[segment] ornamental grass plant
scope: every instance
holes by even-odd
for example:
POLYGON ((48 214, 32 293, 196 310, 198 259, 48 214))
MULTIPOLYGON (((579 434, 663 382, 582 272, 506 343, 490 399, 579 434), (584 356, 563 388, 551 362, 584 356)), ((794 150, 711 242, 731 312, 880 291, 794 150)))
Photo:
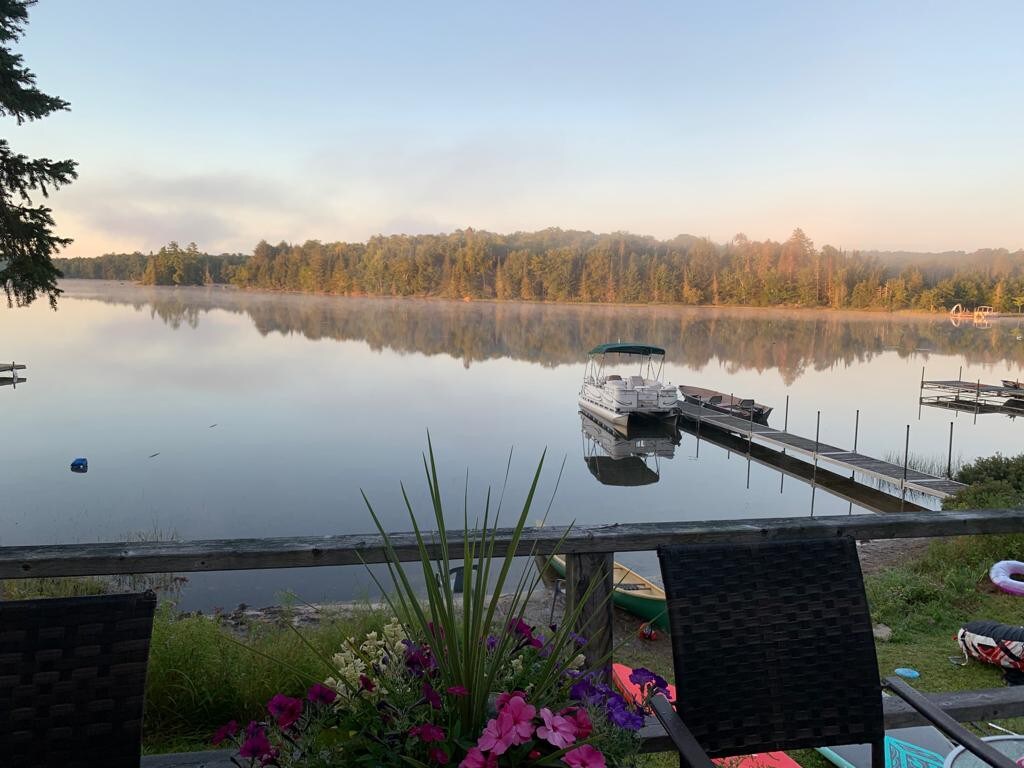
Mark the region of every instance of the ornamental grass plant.
MULTIPOLYGON (((402 493, 419 554, 407 570, 368 497, 364 500, 384 543, 388 585, 373 577, 396 617, 380 630, 350 638, 331 656, 318 652, 297 632, 297 637, 323 661, 323 678, 309 681, 307 690, 278 693, 268 701, 266 717, 243 726, 232 720, 217 732, 215 742, 236 744, 238 766, 347 766, 352 765, 481 768, 505 766, 562 766, 592 768, 631 764, 636 757, 646 697, 665 687, 665 681, 643 669, 636 672, 636 681, 646 693, 640 702, 629 701, 583 669, 585 640, 573 631, 588 594, 555 625, 539 628, 526 622, 526 608, 542 577, 536 568, 514 568, 544 465, 543 455, 510 530, 498 528, 509 472, 495 504, 489 490, 478 518, 471 520, 467 493, 463 504, 461 533, 448 530, 435 457, 429 440, 423 462, 429 492, 431 529, 424 529, 403 486, 402 493), (457 595, 448 575, 456 564, 464 566, 463 591, 457 595)), ((523 546, 523 556, 537 556, 533 548, 523 546)))

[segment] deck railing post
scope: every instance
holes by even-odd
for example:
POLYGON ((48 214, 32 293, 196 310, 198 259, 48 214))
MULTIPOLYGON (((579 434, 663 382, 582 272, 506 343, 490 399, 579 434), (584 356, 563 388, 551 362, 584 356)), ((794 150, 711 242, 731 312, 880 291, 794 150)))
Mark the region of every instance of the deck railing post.
POLYGON ((785 402, 784 425, 783 430, 784 432, 788 431, 788 418, 790 397, 787 393, 785 402))
POLYGON ((909 460, 909 448, 910 426, 909 423, 906 427, 905 448, 905 453, 903 471, 903 475, 901 487, 901 507, 903 502, 905 499, 909 460))
POLYGON ((614 618, 612 598, 614 553, 569 553, 566 559, 566 613, 570 613, 582 602, 576 623, 575 631, 587 640, 582 650, 586 662, 586 668, 604 679, 608 680, 613 641, 613 622, 614 618))
POLYGON ((950 423, 949 444, 947 464, 947 478, 952 480, 952 461, 953 439, 953 433, 954 423, 952 420, 950 423))

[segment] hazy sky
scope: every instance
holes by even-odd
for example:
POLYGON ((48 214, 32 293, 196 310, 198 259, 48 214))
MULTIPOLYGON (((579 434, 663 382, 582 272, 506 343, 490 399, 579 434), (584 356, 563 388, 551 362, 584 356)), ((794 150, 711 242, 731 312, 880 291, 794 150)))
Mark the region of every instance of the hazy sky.
POLYGON ((435 232, 470 226, 502 232, 555 226, 603 231, 626 230, 663 237, 687 232, 723 241, 737 233, 781 239, 799 225, 820 245, 896 249, 972 249, 985 246, 1024 247, 1024 2, 737 2, 723 3, 477 2, 465 4, 254 0, 40 0, 20 48, 44 90, 70 100, 73 110, 21 128, 5 119, 2 133, 19 152, 79 160, 80 180, 52 198, 61 232, 77 239, 69 255, 155 248, 169 240, 196 241, 203 249, 250 251, 257 240, 362 239, 377 232, 435 232))

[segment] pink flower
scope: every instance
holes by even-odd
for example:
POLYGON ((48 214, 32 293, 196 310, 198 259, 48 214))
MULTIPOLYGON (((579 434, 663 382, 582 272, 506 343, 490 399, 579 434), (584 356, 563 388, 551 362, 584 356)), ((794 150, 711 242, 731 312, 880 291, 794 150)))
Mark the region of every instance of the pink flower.
POLYGON ((442 705, 440 697, 428 682, 424 682, 422 688, 422 696, 431 707, 435 709, 441 709, 442 705))
POLYGON ((460 685, 451 686, 446 689, 446 692, 450 695, 458 697, 464 697, 469 695, 469 691, 465 687, 460 685))
POLYGON ((554 715, 548 708, 543 708, 540 713, 544 724, 536 729, 537 737, 545 740, 550 744, 558 749, 562 749, 575 742, 577 731, 575 722, 559 715, 554 715))
POLYGON ((445 734, 443 729, 431 723, 426 723, 416 726, 410 729, 409 734, 420 739, 424 743, 445 741, 445 734))
POLYGON ((515 726, 511 716, 503 710, 496 719, 489 720, 476 746, 483 751, 490 751, 499 756, 505 753, 512 745, 517 744, 515 726))
POLYGON ((519 690, 509 692, 502 692, 497 698, 496 703, 496 707, 499 712, 502 711, 509 701, 514 697, 526 698, 526 693, 519 690))
POLYGON ((606 768, 606 764, 604 756, 600 751, 589 745, 582 745, 564 754, 562 760, 571 768, 606 768))
POLYGON ((436 746, 428 748, 428 757, 431 761, 440 765, 446 765, 449 761, 449 756, 442 748, 436 746))
POLYGON ((522 744, 529 740, 533 735, 535 728, 532 721, 536 714, 536 708, 532 705, 527 704, 522 696, 513 696, 502 711, 511 718, 514 735, 514 744, 522 744))
POLYGON ((585 739, 592 733, 592 723, 586 710, 580 707, 568 707, 560 712, 561 715, 573 721, 577 730, 576 735, 578 739, 585 739))
POLYGON ((541 756, 541 751, 534 749, 529 752, 527 756, 529 760, 538 760, 541 756))
POLYGON ((303 704, 301 700, 289 697, 282 694, 276 694, 268 703, 267 708, 268 712, 274 717, 278 726, 282 728, 286 728, 290 726, 298 720, 302 713, 303 704))
POLYGON ((261 758, 271 753, 271 747, 266 734, 263 728, 254 721, 249 724, 246 730, 246 738, 240 748, 239 753, 240 757, 257 758, 261 758))
POLYGON ((307 699, 312 702, 317 703, 329 704, 335 701, 337 694, 334 690, 320 683, 316 683, 309 688, 307 695, 307 699))
POLYGON ((220 744, 227 739, 234 736, 238 733, 238 723, 234 720, 230 721, 216 730, 210 742, 215 746, 220 744))
POLYGON ((493 753, 485 755, 479 748, 473 747, 468 752, 466 757, 460 763, 458 768, 497 768, 498 764, 498 756, 493 753))
POLYGON ((376 686, 370 678, 364 674, 360 674, 359 677, 360 689, 369 692, 375 691, 376 686))

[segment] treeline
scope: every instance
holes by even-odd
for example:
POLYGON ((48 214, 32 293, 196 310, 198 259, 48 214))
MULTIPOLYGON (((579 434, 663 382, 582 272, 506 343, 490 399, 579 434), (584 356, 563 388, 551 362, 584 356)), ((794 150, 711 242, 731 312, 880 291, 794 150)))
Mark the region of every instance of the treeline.
POLYGON ((229 254, 211 255, 200 251, 195 243, 189 243, 184 249, 173 241, 155 253, 108 254, 95 258, 54 259, 55 264, 68 278, 101 279, 140 282, 149 285, 207 285, 231 283, 238 267, 246 262, 249 257, 243 254, 229 254))
POLYGON ((968 254, 873 255, 845 251, 826 245, 819 249, 800 228, 784 242, 753 241, 740 234, 724 245, 686 235, 665 241, 624 233, 602 234, 555 229, 502 235, 468 229, 445 235, 377 236, 364 243, 258 243, 252 256, 202 254, 192 244, 184 250, 173 243, 154 254, 112 254, 94 259, 58 260, 67 277, 100 277, 162 285, 229 283, 246 288, 354 295, 610 303, 676 303, 696 305, 794 306, 863 309, 947 309, 958 303, 972 307, 987 303, 1002 312, 1024 307, 1024 251, 983 250, 968 254))

